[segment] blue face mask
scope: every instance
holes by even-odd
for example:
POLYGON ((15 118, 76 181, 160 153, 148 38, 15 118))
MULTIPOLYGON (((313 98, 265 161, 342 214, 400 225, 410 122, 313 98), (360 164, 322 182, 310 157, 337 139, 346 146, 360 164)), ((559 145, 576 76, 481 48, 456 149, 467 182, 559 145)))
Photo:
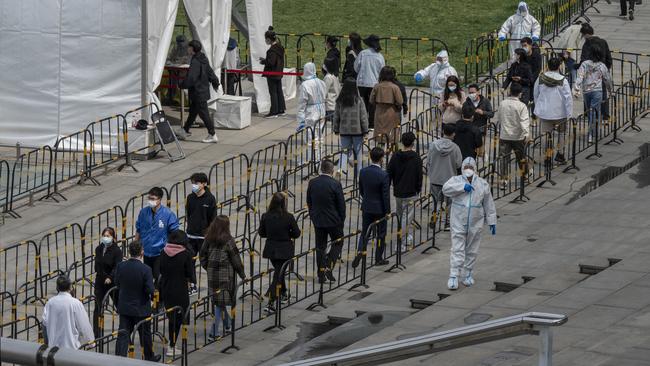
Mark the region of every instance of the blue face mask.
POLYGON ((192 188, 191 189, 193 193, 197 193, 200 189, 200 185, 196 184, 192 184, 192 188))
POLYGON ((113 238, 111 237, 106 236, 102 236, 101 239, 101 243, 105 245, 109 245, 113 242, 113 238))

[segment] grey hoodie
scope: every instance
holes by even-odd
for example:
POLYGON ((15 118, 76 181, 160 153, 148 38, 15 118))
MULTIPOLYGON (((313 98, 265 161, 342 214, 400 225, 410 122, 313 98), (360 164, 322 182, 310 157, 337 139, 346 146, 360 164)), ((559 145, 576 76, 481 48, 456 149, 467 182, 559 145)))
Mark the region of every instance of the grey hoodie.
POLYGON ((458 174, 458 170, 461 166, 462 162, 462 155, 459 147, 451 140, 443 137, 435 140, 429 146, 427 157, 427 173, 430 183, 436 185, 443 185, 450 178, 458 174))

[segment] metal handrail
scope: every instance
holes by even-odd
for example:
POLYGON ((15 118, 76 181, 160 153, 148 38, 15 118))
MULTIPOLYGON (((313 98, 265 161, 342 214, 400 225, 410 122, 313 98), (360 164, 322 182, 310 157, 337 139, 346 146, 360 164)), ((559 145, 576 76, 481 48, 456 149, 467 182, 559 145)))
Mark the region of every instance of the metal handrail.
POLYGON ((0 360, 3 363, 11 363, 29 366, 34 366, 47 364, 50 365, 72 366, 95 365, 130 366, 137 366, 156 365, 156 363, 94 352, 72 349, 53 347, 48 347, 47 345, 2 337, 0 341, 2 345, 2 351, 0 354, 0 360))
POLYGON ((566 315, 530 312, 454 329, 406 339, 381 344, 349 351, 342 352, 284 364, 286 366, 309 366, 374 365, 388 363, 457 348, 484 343, 527 334, 537 335, 541 336, 539 366, 550 366, 552 362, 552 333, 550 327, 564 324, 568 319, 566 315))

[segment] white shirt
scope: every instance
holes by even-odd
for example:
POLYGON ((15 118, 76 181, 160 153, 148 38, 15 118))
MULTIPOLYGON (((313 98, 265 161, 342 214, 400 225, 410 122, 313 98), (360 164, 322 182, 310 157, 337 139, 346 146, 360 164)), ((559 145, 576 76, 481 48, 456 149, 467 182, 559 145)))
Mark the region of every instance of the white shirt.
POLYGON ((94 333, 87 313, 84 308, 82 303, 68 292, 59 292, 57 295, 49 299, 45 306, 43 313, 43 323, 46 328, 49 347, 77 349, 81 346, 81 342, 87 343, 94 339, 94 333))

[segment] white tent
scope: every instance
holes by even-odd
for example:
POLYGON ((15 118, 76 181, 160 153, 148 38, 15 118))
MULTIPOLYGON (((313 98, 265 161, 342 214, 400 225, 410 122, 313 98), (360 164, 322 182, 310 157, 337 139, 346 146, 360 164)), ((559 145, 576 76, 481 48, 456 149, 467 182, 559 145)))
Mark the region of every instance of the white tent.
MULTIPOLYGON (((179 0, 0 0, 0 144, 36 146, 51 144, 59 137, 83 129, 90 122, 125 111, 156 100, 153 92, 160 82, 174 27, 179 0)), ((232 0, 184 0, 185 7, 209 58, 215 70, 221 65, 229 36, 232 0)), ((271 20, 271 14, 265 8, 261 18, 271 20)), ((253 5, 257 0, 246 0, 253 5)))

